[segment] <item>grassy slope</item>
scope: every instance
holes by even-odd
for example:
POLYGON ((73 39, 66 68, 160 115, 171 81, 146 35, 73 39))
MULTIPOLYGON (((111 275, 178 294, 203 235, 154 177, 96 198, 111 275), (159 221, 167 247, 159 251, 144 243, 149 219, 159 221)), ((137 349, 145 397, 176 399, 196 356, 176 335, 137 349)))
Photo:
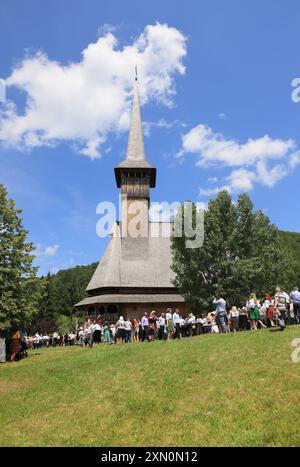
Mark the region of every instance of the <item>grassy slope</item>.
POLYGON ((300 410, 299 401, 300 379, 300 364, 291 362, 291 341, 296 337, 300 337, 300 326, 287 328, 285 333, 264 331, 242 333, 235 335, 207 335, 179 341, 160 342, 107 347, 103 346, 94 349, 62 348, 31 351, 28 359, 15 364, 0 364, 0 444, 4 446, 11 445, 52 445, 145 446, 224 445, 256 445, 281 446, 300 444, 300 410))

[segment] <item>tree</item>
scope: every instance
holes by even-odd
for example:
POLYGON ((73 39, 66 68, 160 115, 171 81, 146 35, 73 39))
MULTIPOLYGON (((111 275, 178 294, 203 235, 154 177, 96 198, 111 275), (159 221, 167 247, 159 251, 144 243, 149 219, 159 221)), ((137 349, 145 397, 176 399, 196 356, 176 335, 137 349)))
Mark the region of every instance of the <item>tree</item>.
MULTIPOLYGON (((211 307, 211 302, 216 294, 223 295, 231 305, 239 305, 244 302, 250 292, 255 292, 262 297, 267 292, 272 292, 276 286, 284 281, 285 261, 279 242, 278 230, 261 211, 254 211, 252 202, 247 194, 240 195, 236 203, 233 203, 232 199, 228 192, 224 190, 219 193, 215 200, 210 202, 204 214, 204 243, 201 248, 189 249, 185 246, 185 236, 179 237, 172 236, 172 248, 173 260, 172 267, 175 273, 175 279, 174 283, 191 307, 195 309, 200 306, 206 308, 211 307)), ((193 205, 193 216, 195 220, 197 206, 193 205)), ((182 209, 178 211, 178 216, 183 216, 182 209)))
POLYGON ((39 319, 47 320, 48 319, 52 319, 55 314, 55 311, 53 305, 52 288, 53 282, 52 277, 50 272, 44 277, 40 277, 40 286, 41 290, 39 308, 39 313, 37 317, 39 319))
POLYGON ((9 333, 13 328, 29 324, 37 311, 37 304, 40 290, 38 280, 36 277, 37 268, 32 264, 35 257, 32 253, 34 249, 33 244, 27 241, 28 232, 23 227, 21 215, 21 210, 15 208, 15 203, 11 200, 7 198, 7 192, 4 186, 0 184, 0 331, 3 335, 9 333))

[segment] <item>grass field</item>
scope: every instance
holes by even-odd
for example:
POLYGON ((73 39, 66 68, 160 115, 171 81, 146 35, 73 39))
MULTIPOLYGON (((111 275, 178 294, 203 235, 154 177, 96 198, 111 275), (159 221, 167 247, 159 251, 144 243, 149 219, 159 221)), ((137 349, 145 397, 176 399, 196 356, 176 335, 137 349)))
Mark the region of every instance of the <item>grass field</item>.
POLYGON ((300 446, 300 363, 293 363, 291 358, 293 338, 300 337, 300 327, 292 326, 282 333, 268 330, 241 333, 234 335, 207 335, 178 341, 147 343, 118 346, 101 346, 91 349, 72 347, 30 351, 28 359, 12 364, 0 364, 0 446, 201 446, 205 445, 232 446, 300 446))

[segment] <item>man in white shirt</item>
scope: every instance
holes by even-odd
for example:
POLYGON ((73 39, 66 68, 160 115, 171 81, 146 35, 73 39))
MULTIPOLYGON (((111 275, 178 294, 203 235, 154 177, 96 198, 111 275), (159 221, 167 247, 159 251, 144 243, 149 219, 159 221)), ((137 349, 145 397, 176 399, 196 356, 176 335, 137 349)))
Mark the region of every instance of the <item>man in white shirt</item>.
POLYGON ((180 327, 180 320, 179 311, 177 308, 173 314, 173 322, 175 331, 174 334, 174 339, 176 338, 180 339, 181 338, 180 327))
POLYGON ((142 334, 142 341, 144 342, 148 337, 149 323, 148 316, 147 312, 145 312, 141 320, 142 334))
POLYGON ((294 315, 296 319, 298 324, 300 323, 300 293, 297 286, 295 286, 289 296, 293 304, 294 311, 294 315))

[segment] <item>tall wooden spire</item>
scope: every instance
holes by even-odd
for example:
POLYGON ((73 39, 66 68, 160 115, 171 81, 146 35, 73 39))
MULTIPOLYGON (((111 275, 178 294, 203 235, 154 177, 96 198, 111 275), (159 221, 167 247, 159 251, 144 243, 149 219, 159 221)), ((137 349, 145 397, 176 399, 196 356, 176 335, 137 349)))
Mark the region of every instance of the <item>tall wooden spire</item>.
POLYGON ((147 161, 146 157, 143 137, 141 113, 140 110, 140 103, 137 76, 136 78, 134 88, 130 127, 128 145, 125 160, 120 163, 115 169, 115 174, 117 185, 120 189, 121 185, 121 180, 122 174, 126 174, 130 176, 135 173, 137 176, 140 172, 149 177, 150 187, 155 187, 156 179, 156 169, 147 161))
POLYGON ((138 226, 133 235, 139 234, 137 236, 147 237, 149 230, 149 218, 150 188, 155 187, 156 179, 156 170, 146 159, 143 136, 138 87, 137 79, 136 77, 133 96, 133 102, 129 135, 126 157, 115 169, 115 174, 117 185, 121 189, 122 199, 122 236, 126 236, 130 235, 130 231, 135 221, 138 226))

